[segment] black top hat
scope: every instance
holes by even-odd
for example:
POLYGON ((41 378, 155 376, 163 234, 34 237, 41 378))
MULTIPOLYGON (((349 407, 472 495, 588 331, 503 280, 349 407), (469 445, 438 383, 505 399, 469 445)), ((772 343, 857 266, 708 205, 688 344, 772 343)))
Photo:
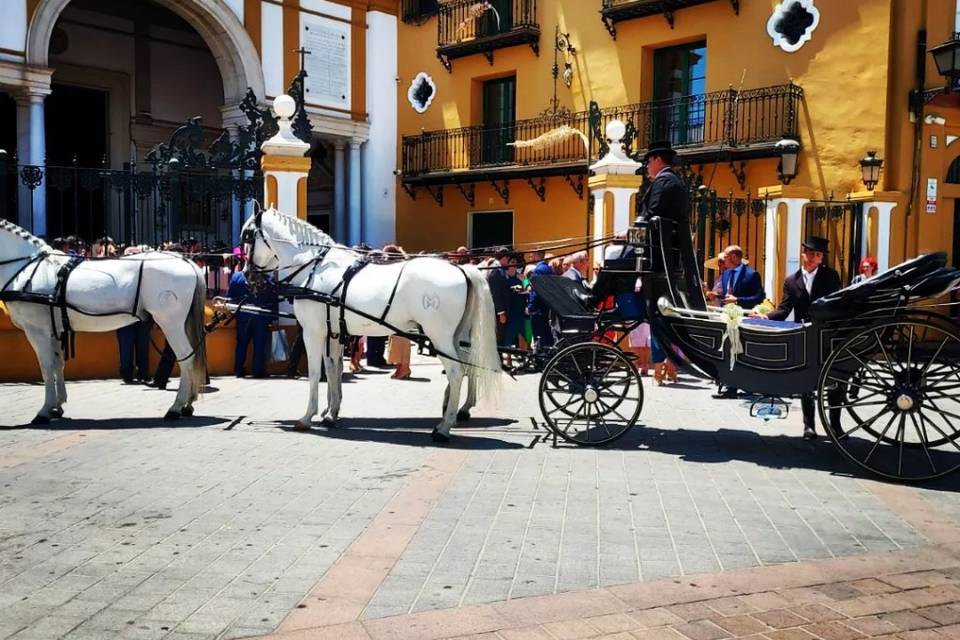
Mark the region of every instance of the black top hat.
POLYGON ((650 156, 657 155, 671 161, 675 158, 676 153, 669 140, 663 140, 652 142, 643 157, 644 163, 648 160, 650 156))
POLYGON ((828 249, 828 240, 825 238, 817 236, 809 236, 806 240, 802 242, 802 246, 805 248, 823 253, 827 253, 828 249))

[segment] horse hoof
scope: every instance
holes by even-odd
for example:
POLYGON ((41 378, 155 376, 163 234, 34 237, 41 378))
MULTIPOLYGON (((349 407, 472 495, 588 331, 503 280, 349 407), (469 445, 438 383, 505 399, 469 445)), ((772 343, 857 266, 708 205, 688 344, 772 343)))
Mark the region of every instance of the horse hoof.
POLYGON ((186 417, 190 417, 194 415, 194 407, 188 405, 183 408, 180 415, 186 417))
POLYGON ((337 424, 337 420, 329 416, 324 416, 321 421, 322 425, 327 428, 336 428, 337 424))
POLYGON ((51 409, 50 414, 52 418, 62 418, 64 414, 64 412, 62 408, 59 407, 51 409))
POLYGON ((175 421, 179 419, 181 414, 175 411, 171 410, 165 414, 163 419, 166 421, 175 421))
POLYGON ((431 437, 434 442, 441 444, 445 444, 450 442, 450 437, 442 433, 439 430, 435 429, 431 432, 431 437))
POLYGON ((471 416, 470 411, 462 410, 457 413, 456 418, 458 422, 465 422, 470 420, 471 416))
POLYGON ((51 421, 50 417, 38 415, 31 421, 31 424, 36 425, 45 425, 50 423, 51 421))

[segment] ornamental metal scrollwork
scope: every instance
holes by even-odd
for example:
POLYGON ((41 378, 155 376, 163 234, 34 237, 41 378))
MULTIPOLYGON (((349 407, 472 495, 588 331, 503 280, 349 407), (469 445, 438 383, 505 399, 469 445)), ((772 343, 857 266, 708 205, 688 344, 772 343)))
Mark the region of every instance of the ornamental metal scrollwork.
POLYGON ((39 166, 27 165, 21 168, 20 173, 20 177, 23 184, 25 186, 31 191, 37 188, 43 181, 44 173, 39 166))
POLYGON ((176 130, 168 143, 162 143, 153 148, 146 156, 146 160, 154 165, 175 163, 182 168, 202 168, 206 166, 206 157, 198 149, 203 143, 202 117, 197 116, 189 119, 187 123, 176 130))
POLYGON ((603 115, 597 102, 591 101, 589 106, 588 117, 588 124, 593 137, 599 144, 599 157, 603 157, 607 154, 609 147, 606 142, 605 134, 602 129, 602 121, 603 115))

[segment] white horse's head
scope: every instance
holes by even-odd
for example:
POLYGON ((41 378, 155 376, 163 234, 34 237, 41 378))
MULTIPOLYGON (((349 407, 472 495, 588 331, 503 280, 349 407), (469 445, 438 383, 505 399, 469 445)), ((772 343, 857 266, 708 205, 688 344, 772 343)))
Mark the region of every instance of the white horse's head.
POLYGON ((247 273, 264 272, 287 268, 295 264, 297 256, 306 252, 312 252, 321 247, 327 247, 334 244, 333 239, 312 225, 293 216, 289 216, 271 208, 254 214, 244 224, 241 235, 242 248, 247 260, 247 273))

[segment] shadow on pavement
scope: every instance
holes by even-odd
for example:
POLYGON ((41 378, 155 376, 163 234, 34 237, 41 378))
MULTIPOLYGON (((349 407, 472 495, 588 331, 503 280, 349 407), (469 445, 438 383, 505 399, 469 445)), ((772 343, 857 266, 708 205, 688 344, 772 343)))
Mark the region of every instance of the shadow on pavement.
POLYGON ((104 419, 74 419, 67 417, 55 420, 47 424, 0 425, 0 431, 20 430, 75 431, 140 429, 153 428, 197 428, 215 426, 221 426, 229 423, 231 419, 212 416, 194 416, 192 417, 182 417, 175 421, 166 421, 161 417, 112 418, 104 419))
POLYGON ((317 422, 309 431, 302 431, 295 428, 295 421, 281 421, 277 423, 282 430, 294 433, 342 440, 375 442, 408 446, 479 450, 504 449, 518 449, 525 448, 524 444, 469 432, 478 429, 486 429, 511 426, 518 421, 510 419, 482 418, 474 418, 466 425, 453 427, 450 443, 438 444, 431 439, 431 432, 438 422, 438 418, 429 418, 342 418, 334 428, 328 428, 317 422))

